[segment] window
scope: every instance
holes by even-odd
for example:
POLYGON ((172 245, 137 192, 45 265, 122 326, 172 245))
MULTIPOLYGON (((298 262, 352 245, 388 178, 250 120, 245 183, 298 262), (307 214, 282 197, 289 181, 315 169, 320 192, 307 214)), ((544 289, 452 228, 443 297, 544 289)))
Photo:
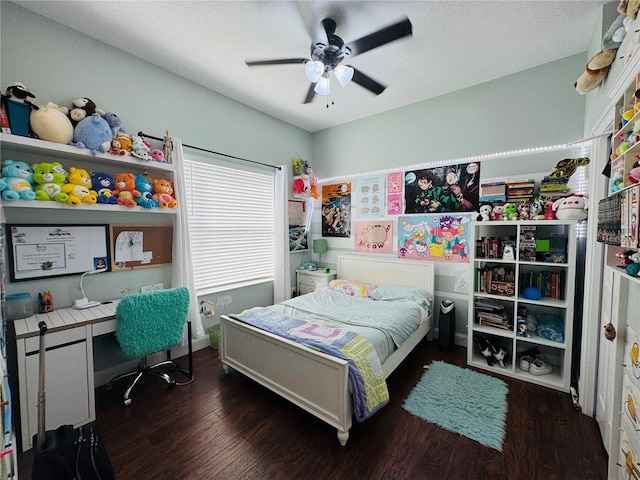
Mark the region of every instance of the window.
POLYGON ((185 177, 192 256, 196 290, 198 295, 207 294, 274 280, 274 223, 275 217, 274 174, 211 164, 185 158, 185 177))

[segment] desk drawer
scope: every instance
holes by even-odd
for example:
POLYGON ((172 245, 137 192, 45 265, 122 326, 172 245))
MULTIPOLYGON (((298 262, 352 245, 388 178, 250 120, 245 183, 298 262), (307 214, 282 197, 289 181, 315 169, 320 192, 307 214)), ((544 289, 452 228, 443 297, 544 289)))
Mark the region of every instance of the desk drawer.
POLYGON ((301 290, 303 285, 306 286, 312 287, 312 289, 319 286, 328 286, 328 279, 324 276, 320 277, 316 277, 307 275, 301 275, 300 280, 301 290))

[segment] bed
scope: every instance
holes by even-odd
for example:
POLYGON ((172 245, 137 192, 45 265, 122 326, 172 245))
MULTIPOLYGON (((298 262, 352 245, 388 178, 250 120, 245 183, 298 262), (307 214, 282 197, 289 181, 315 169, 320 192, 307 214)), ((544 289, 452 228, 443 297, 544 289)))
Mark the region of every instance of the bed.
MULTIPOLYGON (((354 416, 353 398, 349 380, 349 362, 342 358, 315 350, 227 315, 222 315, 220 325, 220 340, 219 351, 225 374, 232 368, 261 384, 337 429, 338 442, 343 446, 347 443, 354 416)), ((388 256, 359 254, 349 254, 338 257, 338 278, 376 285, 388 285, 419 288, 430 294, 432 301, 417 327, 402 344, 391 352, 381 365, 383 378, 386 379, 429 332, 433 324, 434 274, 434 263, 401 259, 388 256)))

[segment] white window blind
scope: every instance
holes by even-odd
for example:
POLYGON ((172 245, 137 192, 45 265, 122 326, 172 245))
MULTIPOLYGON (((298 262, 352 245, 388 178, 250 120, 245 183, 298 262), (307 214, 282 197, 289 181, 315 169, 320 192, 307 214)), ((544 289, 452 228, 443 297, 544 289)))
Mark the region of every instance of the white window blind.
POLYGON ((199 162, 185 159, 185 178, 195 285, 198 295, 207 294, 274 280, 274 176, 272 172, 262 173, 199 162))

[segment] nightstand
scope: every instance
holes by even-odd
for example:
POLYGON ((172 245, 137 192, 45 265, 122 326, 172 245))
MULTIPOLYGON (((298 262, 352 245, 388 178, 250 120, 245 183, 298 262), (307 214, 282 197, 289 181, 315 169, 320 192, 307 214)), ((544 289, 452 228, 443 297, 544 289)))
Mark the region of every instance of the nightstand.
POLYGON ((336 279, 337 275, 337 271, 332 269, 329 273, 325 273, 324 269, 319 269, 314 271, 297 268, 297 294, 300 295, 312 292, 318 289, 325 288, 327 287, 330 281, 336 279))

